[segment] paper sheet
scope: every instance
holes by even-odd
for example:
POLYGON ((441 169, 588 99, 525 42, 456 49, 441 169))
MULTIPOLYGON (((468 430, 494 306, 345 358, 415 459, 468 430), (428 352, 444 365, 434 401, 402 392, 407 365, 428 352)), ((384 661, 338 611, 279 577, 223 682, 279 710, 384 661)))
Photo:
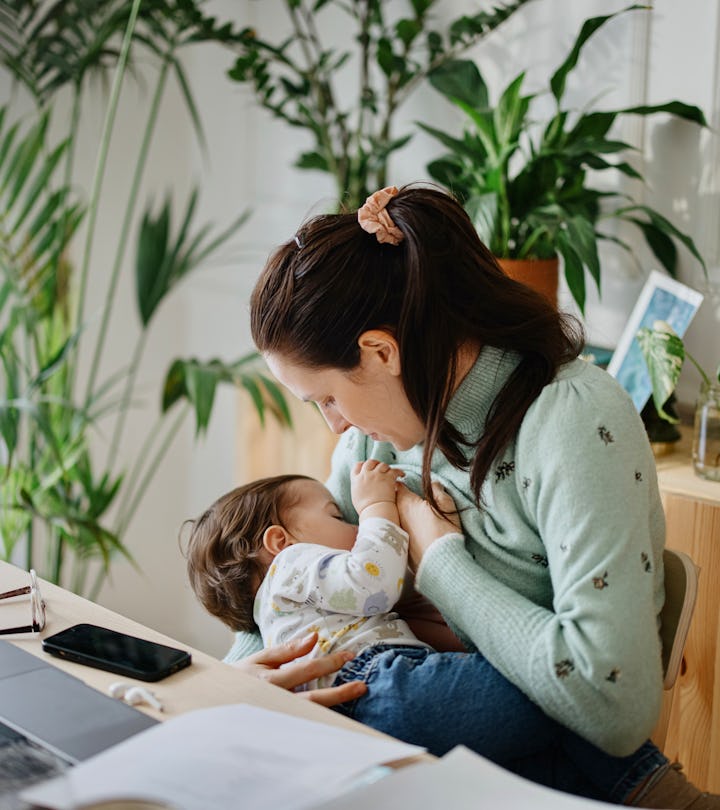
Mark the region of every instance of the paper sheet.
POLYGON ((390 808, 409 807, 413 810, 437 810, 442 807, 448 810, 529 810, 601 810, 616 806, 559 792, 533 783, 495 765, 460 745, 440 760, 405 767, 368 786, 355 789, 316 806, 313 810, 367 810, 371 808, 390 808))
POLYGON ((72 768, 66 776, 25 791, 22 798, 36 804, 61 810, 112 799, 140 799, 163 802, 178 810, 199 810, 246 807, 256 810, 304 810, 344 790, 352 779, 374 765, 419 754, 425 749, 371 735, 347 730, 248 705, 238 704, 194 711, 166 721, 72 768))

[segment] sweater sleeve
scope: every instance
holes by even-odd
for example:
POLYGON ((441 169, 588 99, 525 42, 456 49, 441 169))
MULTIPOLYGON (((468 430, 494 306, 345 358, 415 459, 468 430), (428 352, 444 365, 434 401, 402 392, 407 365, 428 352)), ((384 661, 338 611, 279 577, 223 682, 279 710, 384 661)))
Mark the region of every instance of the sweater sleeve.
MULTIPOLYGON (((551 585, 551 605, 540 605, 479 565, 457 534, 436 542, 425 556, 417 576, 417 585, 505 676, 530 696, 547 714, 615 756, 633 753, 651 732, 658 715, 663 688, 657 618, 662 598, 662 550, 664 527, 653 458, 639 417, 623 392, 604 382, 589 394, 582 381, 565 381, 548 386, 527 413, 516 442, 514 461, 517 474, 514 480, 523 520, 532 525, 544 547, 544 554, 535 554, 535 563, 547 568, 551 585)), ((479 525, 467 524, 464 530, 479 531, 479 525)))
POLYGON ((230 649, 223 659, 224 662, 229 664, 236 663, 250 655, 263 649, 262 639, 259 632, 252 633, 243 631, 236 632, 234 641, 230 649))

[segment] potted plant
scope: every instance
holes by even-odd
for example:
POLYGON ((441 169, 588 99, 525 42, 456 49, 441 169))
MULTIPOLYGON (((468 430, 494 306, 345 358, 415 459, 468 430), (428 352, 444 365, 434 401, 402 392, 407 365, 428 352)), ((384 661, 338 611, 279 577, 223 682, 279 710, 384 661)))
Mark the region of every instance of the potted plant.
POLYGON ((599 239, 609 239, 632 254, 631 245, 600 229, 603 221, 613 218, 636 225, 662 266, 675 276, 677 253, 674 241, 682 243, 705 268, 693 241, 653 208, 635 202, 625 194, 595 188, 590 172, 612 172, 641 181, 640 173, 622 157, 634 147, 608 136, 614 121, 625 116, 665 113, 706 126, 704 115, 698 108, 678 101, 616 110, 570 110, 563 105, 567 78, 577 63, 584 45, 607 21, 624 12, 644 8, 632 6, 621 11, 585 21, 571 51, 549 80, 549 91, 555 102, 555 112, 545 121, 538 120, 534 105, 537 95, 523 93, 524 72, 509 83, 493 106, 484 80, 475 63, 465 60, 449 61, 429 75, 431 85, 465 113, 469 122, 461 138, 423 123, 421 127, 450 151, 427 166, 431 176, 461 198, 481 237, 512 276, 517 269, 505 260, 539 260, 541 265, 531 267, 529 281, 541 271, 550 275, 550 286, 543 291, 554 300, 556 294, 557 258, 562 257, 569 290, 582 312, 585 307, 587 271, 600 289, 599 239))
POLYGON ((666 407, 673 394, 686 358, 690 360, 700 374, 701 384, 695 412, 692 455, 694 468, 697 474, 710 480, 720 481, 720 365, 713 375, 709 375, 685 348, 682 340, 666 321, 656 321, 652 328, 644 327, 638 331, 637 338, 651 378, 653 403, 659 417, 667 422, 675 424, 680 421, 676 414, 666 407))
POLYGON ((260 105, 290 126, 307 131, 313 146, 299 155, 295 167, 329 173, 334 180, 339 204, 350 209, 360 206, 370 193, 389 184, 387 178, 389 158, 408 143, 412 134, 396 132, 396 112, 429 73, 458 56, 500 26, 530 0, 506 0, 485 10, 461 14, 440 27, 436 10, 439 0, 413 0, 401 4, 372 0, 319 0, 282 0, 276 3, 277 12, 270 21, 273 26, 284 8, 290 31, 273 41, 254 28, 246 28, 232 45, 239 55, 229 75, 232 80, 250 84, 260 105), (334 42, 325 34, 326 20, 344 14, 344 35, 334 42), (354 71, 357 80, 338 89, 338 75, 347 70, 354 71))
POLYGON ((124 541, 128 525, 181 424, 194 410, 197 434, 207 428, 217 384, 230 382, 247 391, 262 417, 267 410, 286 423, 290 418, 281 393, 252 353, 235 361, 170 360, 156 423, 145 436, 128 436, 127 414, 138 405, 138 372, 148 333, 163 302, 183 279, 203 266, 246 220, 244 213, 221 230, 212 223, 196 225, 197 194, 191 193, 178 218, 169 199, 159 207, 142 200, 140 193, 158 113, 169 79, 175 75, 191 121, 202 139, 201 123, 178 52, 188 42, 228 43, 235 35, 232 29, 201 13, 202 0, 143 3, 138 0, 100 0, 91 4, 19 0, 0 15, 0 63, 35 104, 33 112, 21 118, 10 106, 0 108, 0 505, 0 558, 20 560, 51 580, 94 596, 117 553, 131 557, 124 541), (109 274, 91 258, 105 170, 120 92, 133 60, 145 62, 144 77, 153 81, 145 128, 139 135, 124 215, 116 231, 117 245, 109 274), (90 78, 99 74, 111 88, 105 112, 105 126, 97 144, 97 168, 88 200, 75 191, 81 184, 74 172, 90 78), (117 307, 119 277, 125 272, 134 272, 138 324, 126 324, 123 338, 132 342, 122 367, 108 370, 101 361, 109 341, 108 324, 117 307), (90 275, 100 273, 106 283, 100 315, 96 324, 85 296, 90 275), (68 126, 57 141, 48 133, 53 104, 68 105, 72 113, 54 127, 68 126), (137 231, 134 260, 124 257, 137 231), (82 351, 90 362, 81 365, 82 351))

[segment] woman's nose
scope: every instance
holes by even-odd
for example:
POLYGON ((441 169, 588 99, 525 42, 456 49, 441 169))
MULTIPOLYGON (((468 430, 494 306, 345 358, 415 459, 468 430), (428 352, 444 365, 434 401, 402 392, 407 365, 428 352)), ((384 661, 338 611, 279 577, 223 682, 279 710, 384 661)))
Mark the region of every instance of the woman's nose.
POLYGON ((341 434, 343 433, 352 426, 342 415, 335 412, 326 412, 323 413, 325 420, 332 431, 337 434, 341 434))

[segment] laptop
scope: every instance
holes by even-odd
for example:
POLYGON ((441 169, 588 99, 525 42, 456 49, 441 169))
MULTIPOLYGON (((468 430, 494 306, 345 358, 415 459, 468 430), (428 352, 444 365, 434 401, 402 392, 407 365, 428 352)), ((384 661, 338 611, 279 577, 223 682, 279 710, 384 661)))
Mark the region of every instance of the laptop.
POLYGON ((103 694, 48 662, 6 641, 0 640, 0 810, 26 806, 17 797, 17 791, 62 772, 76 763, 86 759, 135 734, 155 725, 157 721, 128 705, 103 694))

